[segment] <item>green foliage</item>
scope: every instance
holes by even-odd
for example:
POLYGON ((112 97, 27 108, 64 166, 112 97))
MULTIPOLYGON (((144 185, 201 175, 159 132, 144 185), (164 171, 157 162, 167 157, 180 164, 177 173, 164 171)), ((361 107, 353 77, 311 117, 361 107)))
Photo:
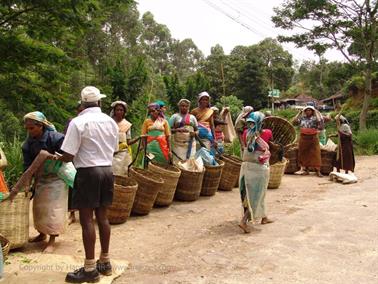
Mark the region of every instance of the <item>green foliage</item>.
POLYGON ((4 172, 5 178, 7 182, 9 187, 12 187, 17 181, 19 177, 23 172, 23 159, 21 147, 22 143, 17 136, 14 136, 12 140, 6 142, 1 145, 6 157, 9 165, 5 168, 4 172))
POLYGON ((275 110, 274 115, 284 118, 289 121, 291 121, 295 116, 298 112, 298 110, 292 109, 285 109, 281 110, 275 110))
POLYGON ((356 141, 357 151, 356 149, 357 154, 362 155, 374 155, 378 154, 378 129, 367 129, 369 130, 359 131, 356 136, 355 134, 354 140, 356 141))
POLYGON ((243 107, 243 101, 239 99, 235 96, 229 95, 231 96, 223 96, 221 97, 219 102, 215 105, 221 110, 224 107, 228 107, 230 108, 230 112, 233 120, 237 120, 236 119, 238 115, 241 111, 243 107))
POLYGON ((239 157, 241 157, 241 149, 240 144, 238 139, 234 139, 232 143, 226 143, 225 146, 225 153, 229 155, 233 155, 239 157))

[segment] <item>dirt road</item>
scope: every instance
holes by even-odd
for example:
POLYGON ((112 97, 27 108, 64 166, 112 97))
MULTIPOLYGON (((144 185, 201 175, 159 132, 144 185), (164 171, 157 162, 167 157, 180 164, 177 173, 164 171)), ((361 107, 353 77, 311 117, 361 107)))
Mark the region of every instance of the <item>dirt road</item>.
MULTIPOLYGON (((154 209, 149 216, 130 218, 125 224, 112 226, 111 255, 115 259, 124 259, 130 262, 130 268, 114 283, 283 283, 378 283, 378 156, 371 157, 358 157, 356 173, 359 179, 358 184, 344 185, 331 182, 325 177, 285 175, 280 188, 276 190, 269 190, 267 196, 268 216, 276 221, 272 224, 255 226, 258 231, 243 235, 237 225, 241 214, 241 208, 238 189, 228 192, 219 192, 213 197, 202 197, 197 201, 188 203, 176 202, 168 208, 154 209)), ((59 243, 56 254, 83 254, 80 226, 76 223, 70 226, 67 234, 59 238, 59 243)), ((38 250, 38 247, 29 247, 25 252, 38 250)))

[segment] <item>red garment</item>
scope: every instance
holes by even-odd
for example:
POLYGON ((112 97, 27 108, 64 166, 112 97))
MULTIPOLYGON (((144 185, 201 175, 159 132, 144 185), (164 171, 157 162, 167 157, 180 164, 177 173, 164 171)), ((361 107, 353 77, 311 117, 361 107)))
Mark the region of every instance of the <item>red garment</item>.
POLYGON ((223 131, 215 131, 215 140, 218 141, 224 141, 224 135, 223 131))
POLYGON ((268 141, 270 141, 273 137, 272 131, 269 129, 262 129, 260 136, 264 141, 268 143, 268 141))

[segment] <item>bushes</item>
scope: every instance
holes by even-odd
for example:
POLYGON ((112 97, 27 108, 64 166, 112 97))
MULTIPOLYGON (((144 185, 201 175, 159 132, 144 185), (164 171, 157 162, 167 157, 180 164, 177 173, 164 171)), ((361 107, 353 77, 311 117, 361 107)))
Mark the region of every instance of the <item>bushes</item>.
POLYGON ((358 132, 356 136, 354 137, 354 141, 356 148, 356 154, 359 155, 373 155, 378 154, 378 129, 369 129, 367 130, 358 132))
POLYGON ((16 136, 14 136, 13 141, 6 142, 1 145, 6 157, 9 165, 5 168, 4 172, 5 178, 10 189, 15 184, 23 172, 23 159, 21 145, 22 147, 22 141, 16 136))

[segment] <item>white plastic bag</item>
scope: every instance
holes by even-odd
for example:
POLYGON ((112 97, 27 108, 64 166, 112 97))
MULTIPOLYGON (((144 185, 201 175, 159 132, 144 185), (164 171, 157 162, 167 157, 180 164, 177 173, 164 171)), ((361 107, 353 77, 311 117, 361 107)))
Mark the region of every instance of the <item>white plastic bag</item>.
POLYGON ((126 150, 118 152, 114 155, 113 160, 112 166, 114 175, 127 175, 128 171, 128 167, 131 162, 131 158, 128 151, 126 150))

